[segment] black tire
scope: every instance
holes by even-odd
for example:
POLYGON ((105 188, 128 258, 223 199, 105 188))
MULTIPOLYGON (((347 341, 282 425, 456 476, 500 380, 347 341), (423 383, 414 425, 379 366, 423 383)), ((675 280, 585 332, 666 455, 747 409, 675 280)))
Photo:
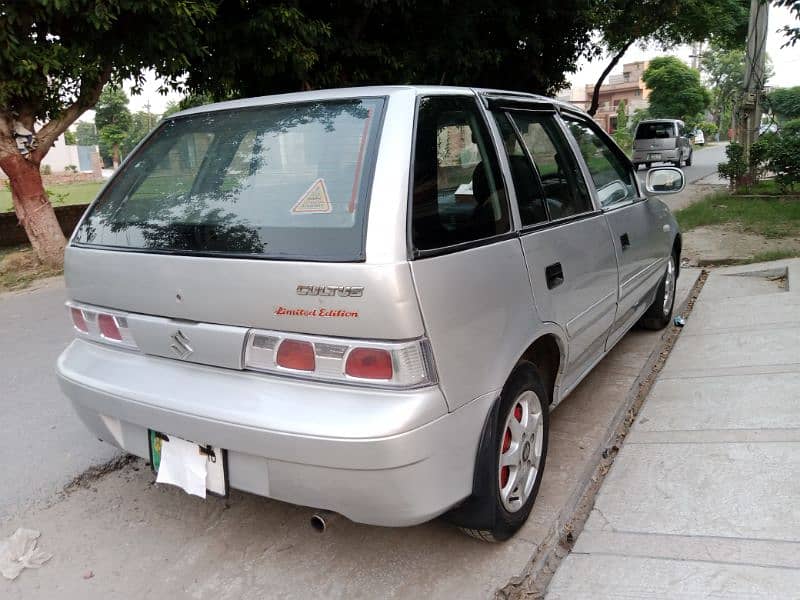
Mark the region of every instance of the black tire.
POLYGON ((646 169, 648 170, 652 167, 652 163, 648 162, 646 164, 646 169))
POLYGON ((476 474, 472 496, 463 504, 449 513, 446 518, 460 527, 463 532, 482 541, 497 542, 509 539, 522 527, 529 515, 539 490, 545 466, 549 428, 549 395, 537 368, 531 362, 521 362, 511 374, 486 424, 476 462, 476 474), (532 436, 523 425, 520 440, 511 442, 511 430, 506 431, 509 418, 521 423, 517 415, 526 410, 525 417, 535 416, 535 410, 530 410, 530 402, 538 404, 539 420, 523 419, 532 429, 532 436), (521 460, 512 473, 510 467, 500 467, 501 457, 509 452, 521 460), (527 488, 530 484, 532 475, 532 485, 526 497, 514 493, 517 484, 527 488), (538 463, 534 474, 532 467, 536 460, 537 442, 541 438, 538 463), (501 483, 505 477, 507 483, 502 488, 501 483), (518 504, 510 509, 509 504, 518 504), (516 451, 510 449, 514 443, 516 451), (500 495, 507 489, 505 497, 500 495))
POLYGON ((690 152, 689 156, 685 162, 685 166, 691 166, 692 164, 693 156, 693 152, 694 151, 690 152))
POLYGON ((660 330, 666 327, 672 319, 675 297, 675 290, 678 273, 678 256, 673 252, 664 274, 658 287, 653 302, 639 321, 640 326, 646 329, 653 330, 660 330), (671 284, 670 297, 666 298, 667 286, 671 284), (672 274, 670 278, 670 265, 672 268, 672 274))

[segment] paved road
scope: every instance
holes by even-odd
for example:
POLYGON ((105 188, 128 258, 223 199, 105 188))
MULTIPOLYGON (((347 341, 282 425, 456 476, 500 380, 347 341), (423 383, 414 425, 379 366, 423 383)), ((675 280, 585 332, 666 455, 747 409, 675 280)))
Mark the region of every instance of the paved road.
POLYGON ((716 173, 718 163, 726 161, 725 152, 726 144, 719 144, 712 146, 708 146, 701 148, 695 148, 692 166, 684 167, 684 171, 687 183, 694 183, 710 175, 716 173))
POLYGON ((65 299, 63 283, 60 278, 49 280, 40 289, 0 294, 0 431, 2 435, 0 450, 3 477, 0 486, 0 521, 32 503, 48 499, 74 477, 93 465, 107 461, 116 454, 112 449, 89 436, 58 388, 54 372, 55 358, 74 336, 63 305, 65 299))

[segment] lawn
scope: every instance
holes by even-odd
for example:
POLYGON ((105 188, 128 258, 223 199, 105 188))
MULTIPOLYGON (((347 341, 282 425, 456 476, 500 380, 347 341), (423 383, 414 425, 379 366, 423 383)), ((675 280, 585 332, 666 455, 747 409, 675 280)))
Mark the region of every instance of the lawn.
MULTIPOLYGON (((56 206, 88 203, 93 201, 103 182, 83 182, 81 183, 59 184, 47 186, 47 190, 50 195, 51 202, 56 206)), ((0 185, 0 213, 5 212, 12 211, 13 208, 10 191, 6 185, 0 185)))
POLYGON ((759 234, 767 238, 800 238, 800 198, 756 198, 738 197, 727 194, 719 194, 708 197, 677 212, 676 217, 683 231, 706 225, 731 225, 742 231, 759 234))

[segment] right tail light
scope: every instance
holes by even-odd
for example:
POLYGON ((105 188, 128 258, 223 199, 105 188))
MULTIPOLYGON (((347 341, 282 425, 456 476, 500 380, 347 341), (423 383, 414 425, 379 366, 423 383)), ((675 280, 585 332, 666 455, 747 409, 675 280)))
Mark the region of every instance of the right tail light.
POLYGON ((438 382, 428 341, 424 338, 400 342, 375 342, 257 330, 251 330, 247 337, 245 351, 245 369, 291 376, 313 380, 337 382, 388 388, 414 388, 432 385, 438 382))

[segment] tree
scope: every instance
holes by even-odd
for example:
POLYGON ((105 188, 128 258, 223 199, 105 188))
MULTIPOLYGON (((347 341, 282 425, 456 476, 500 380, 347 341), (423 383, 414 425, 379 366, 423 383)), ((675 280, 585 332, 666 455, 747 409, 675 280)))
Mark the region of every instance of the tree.
POLYGON ((64 136, 65 144, 70 145, 76 145, 77 141, 76 134, 69 129, 64 132, 64 136))
POLYGON ((600 88, 608 75, 622 58, 627 50, 636 43, 646 44, 655 41, 665 50, 680 44, 712 40, 719 45, 728 47, 742 44, 746 38, 750 0, 597 0, 594 4, 593 20, 602 35, 601 39, 592 52, 595 57, 607 53, 611 59, 596 83, 588 113, 594 115, 598 107, 600 88))
POLYGON ((711 94, 710 110, 720 131, 726 132, 731 125, 731 117, 735 112, 742 94, 745 69, 745 53, 743 49, 736 49, 728 50, 713 44, 701 57, 701 69, 706 75, 711 94))
POLYGON ((108 85, 102 92, 96 104, 95 124, 100 142, 101 156, 106 158, 110 157, 114 168, 118 168, 120 161, 120 148, 127 138, 131 124, 131 114, 128 108, 128 98, 122 88, 114 85, 108 85))
POLYGON ((14 208, 38 258, 47 265, 57 267, 62 264, 65 239, 43 186, 39 169, 42 160, 58 137, 98 100, 104 85, 110 81, 120 82, 132 78, 141 85, 143 69, 152 68, 171 85, 178 85, 187 66, 203 54, 204 49, 199 43, 199 31, 214 15, 217 0, 17 0, 2 3, 0 23, 0 166, 9 178, 14 208))
POLYGON ((565 84, 565 74, 575 70, 577 60, 590 44, 592 0, 544 0, 522 3, 515 0, 463 0, 459 2, 428 2, 404 0, 358 0, 350 3, 297 0, 288 5, 223 0, 218 10, 216 26, 205 30, 199 42, 210 50, 208 56, 190 67, 187 86, 196 93, 209 93, 216 99, 327 87, 368 84, 439 83, 503 88, 551 93, 565 84))
POLYGON ((131 115, 130 123, 124 140, 121 146, 121 155, 124 159, 136 146, 154 127, 158 120, 158 115, 154 115, 146 111, 137 111, 131 115))
POLYGON ((679 59, 671 56, 664 56, 653 59, 643 75, 643 80, 647 86, 651 90, 649 98, 649 112, 653 118, 676 118, 690 121, 697 120, 697 115, 708 107, 710 100, 710 95, 708 91, 701 83, 699 71, 688 66, 679 59))
POLYGON ((800 118, 800 86, 796 86, 789 88, 777 88, 767 95, 767 107, 779 121, 783 121, 798 118, 800 118))
MULTIPOLYGON (((783 47, 790 46, 794 46, 800 39, 800 27, 787 25, 780 30, 785 34, 788 39, 783 47)), ((773 0, 775 6, 788 8, 795 17, 796 20, 800 20, 800 0, 773 0)))
POLYGON ((76 128, 76 136, 77 144, 83 146, 93 146, 98 144, 98 137, 94 123, 87 121, 78 121, 76 128))
POLYGON ((627 152, 632 148, 632 139, 631 132, 628 126, 627 106, 625 100, 621 100, 617 109, 617 118, 615 131, 613 132, 613 136, 618 145, 627 152))

